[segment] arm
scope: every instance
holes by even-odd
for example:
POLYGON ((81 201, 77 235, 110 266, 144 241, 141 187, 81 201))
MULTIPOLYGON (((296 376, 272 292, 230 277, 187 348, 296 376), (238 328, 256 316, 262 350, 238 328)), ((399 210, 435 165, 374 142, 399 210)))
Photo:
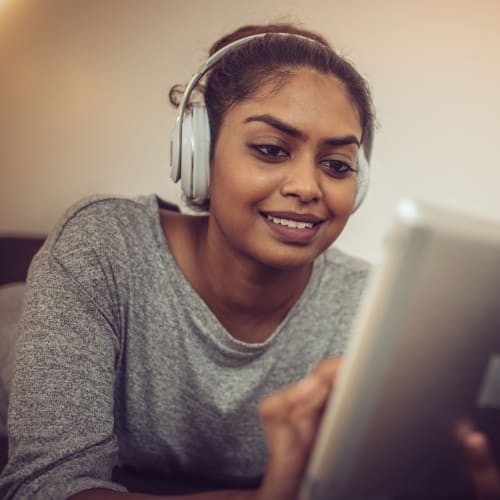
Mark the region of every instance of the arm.
POLYGON ((121 490, 126 489, 110 481, 111 471, 116 461, 118 446, 113 433, 113 389, 115 365, 119 352, 117 321, 109 297, 111 292, 100 268, 101 264, 95 253, 71 232, 69 247, 63 248, 52 242, 35 259, 28 282, 20 336, 17 349, 16 368, 9 405, 9 461, 0 480, 0 498, 60 498, 79 490, 97 487, 121 490))
MULTIPOLYGON (((261 487, 257 490, 226 490, 179 496, 167 496, 162 498, 177 500, 293 500, 297 497, 309 456, 325 406, 341 364, 340 358, 322 361, 306 379, 266 398, 261 404, 259 410, 270 454, 270 461, 261 487)), ((146 500, 158 498, 150 495, 119 493, 96 489, 82 492, 70 498, 73 500, 110 500, 122 498, 133 500, 146 500)))
POLYGON ((81 492, 69 498, 72 500, 149 500, 157 500, 160 498, 171 500, 257 500, 256 491, 234 490, 226 490, 214 491, 189 495, 173 496, 164 496, 160 497, 151 495, 136 493, 123 493, 100 489, 94 489, 81 492))

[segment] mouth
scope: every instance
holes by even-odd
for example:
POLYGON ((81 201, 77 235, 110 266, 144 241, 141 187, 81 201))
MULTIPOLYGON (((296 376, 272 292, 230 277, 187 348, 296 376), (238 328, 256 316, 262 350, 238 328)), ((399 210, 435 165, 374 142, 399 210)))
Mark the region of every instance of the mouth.
POLYGON ((262 212, 261 215, 268 226, 279 239, 285 242, 299 244, 306 244, 312 241, 324 220, 316 216, 309 214, 301 214, 286 212, 262 212))

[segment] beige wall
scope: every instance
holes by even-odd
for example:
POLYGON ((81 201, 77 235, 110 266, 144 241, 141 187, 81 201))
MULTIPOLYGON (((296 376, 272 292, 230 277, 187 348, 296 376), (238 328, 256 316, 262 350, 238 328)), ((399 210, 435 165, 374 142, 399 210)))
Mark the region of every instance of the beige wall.
POLYGON ((376 261, 395 201, 405 195, 500 218, 498 139, 500 131, 500 2, 496 0, 185 0, 0 0, 0 232, 47 231, 61 212, 79 197, 95 192, 133 194, 153 192, 177 201, 178 191, 168 178, 169 135, 175 116, 167 101, 167 91, 173 83, 184 82, 203 60, 206 49, 215 38, 240 24, 280 19, 299 21, 322 32, 366 74, 372 86, 381 125, 376 138, 372 169, 372 186, 367 200, 338 243, 343 249, 376 261))

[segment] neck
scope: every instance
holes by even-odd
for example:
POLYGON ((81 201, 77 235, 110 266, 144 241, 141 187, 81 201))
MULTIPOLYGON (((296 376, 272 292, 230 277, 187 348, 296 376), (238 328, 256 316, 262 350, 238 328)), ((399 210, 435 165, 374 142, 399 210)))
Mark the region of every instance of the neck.
POLYGON ((308 283, 312 268, 312 263, 303 266, 285 269, 267 266, 241 253, 229 246, 224 238, 217 234, 217 228, 213 227, 209 217, 204 231, 200 232, 196 256, 198 272, 195 287, 205 301, 222 323, 235 337, 252 342, 262 341, 275 329, 298 299, 308 283))

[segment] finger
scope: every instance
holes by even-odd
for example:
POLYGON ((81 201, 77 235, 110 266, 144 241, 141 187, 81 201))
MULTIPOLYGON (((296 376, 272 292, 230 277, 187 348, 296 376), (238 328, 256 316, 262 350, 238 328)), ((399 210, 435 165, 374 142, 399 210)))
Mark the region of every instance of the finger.
POLYGON ((280 391, 265 398, 259 405, 259 414, 264 423, 277 425, 276 424, 287 422, 292 411, 295 406, 300 405, 302 401, 307 400, 315 392, 317 382, 308 377, 298 383, 288 387, 280 391))
POLYGON ((318 364, 310 375, 301 381, 265 398, 259 405, 259 413, 262 419, 275 421, 280 420, 286 420, 295 407, 300 406, 304 412, 308 412, 310 408, 315 408, 326 402, 327 396, 330 391, 341 365, 342 358, 339 357, 323 360, 318 364), (319 389, 323 384, 324 388, 319 389))
POLYGON ((477 494, 479 499, 485 499, 500 498, 500 476, 497 468, 486 436, 482 433, 474 429, 470 423, 463 423, 460 427, 458 431, 459 438, 465 451, 468 469, 477 494))
POLYGON ((288 449, 303 453, 309 449, 316 435, 324 408, 328 399, 330 388, 317 375, 311 375, 306 379, 264 400, 259 408, 264 431, 272 454, 288 449))
POLYGON ((292 412, 289 418, 288 424, 290 428, 289 432, 293 434, 297 446, 305 453, 309 455, 312 446, 318 432, 329 392, 325 390, 322 394, 318 394, 313 401, 312 399, 307 406, 305 405, 292 412))
POLYGON ((323 410, 329 397, 336 378, 339 372, 341 366, 342 358, 339 357, 323 360, 318 364, 308 378, 313 379, 316 383, 316 388, 311 389, 311 394, 308 394, 308 399, 304 399, 296 408, 294 414, 298 416, 309 413, 312 411, 323 410))
POLYGON ((303 418, 311 418, 312 415, 321 413, 325 406, 331 392, 331 385, 323 382, 317 375, 311 375, 308 380, 311 380, 308 393, 303 395, 301 399, 297 400, 294 404, 289 407, 290 409, 288 417, 291 420, 299 420, 303 418))
POLYGON ((318 374, 313 372, 311 375, 295 384, 291 385, 280 391, 265 398, 259 406, 259 412, 262 418, 276 420, 288 420, 292 414, 297 415, 309 413, 311 410, 320 407, 327 400, 331 385, 323 377, 318 374))
POLYGON ((313 373, 320 377, 322 380, 330 384, 333 384, 340 370, 342 362, 343 357, 336 357, 323 360, 319 362, 313 371, 313 373))
POLYGON ((480 498, 496 498, 500 497, 500 482, 499 473, 494 462, 490 447, 484 434, 477 432, 472 432, 467 437, 464 444, 465 446, 473 483, 480 498))

